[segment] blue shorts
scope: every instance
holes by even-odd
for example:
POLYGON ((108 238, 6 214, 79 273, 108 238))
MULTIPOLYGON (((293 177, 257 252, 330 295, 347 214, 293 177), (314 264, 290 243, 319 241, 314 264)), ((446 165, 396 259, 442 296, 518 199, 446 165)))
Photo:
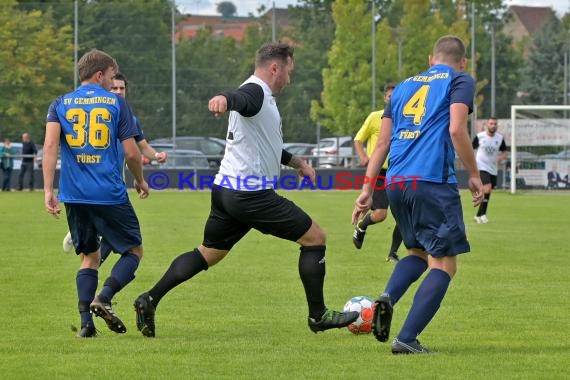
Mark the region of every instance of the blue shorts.
POLYGON ((453 256, 471 251, 466 236, 462 208, 459 192, 456 184, 446 184, 418 181, 414 182, 406 182, 402 184, 403 189, 398 185, 388 187, 387 192, 391 211, 400 229, 405 246, 409 249, 414 248, 421 249, 434 257, 453 256))
POLYGON ((100 247, 99 236, 104 236, 109 245, 117 252, 122 253, 128 252, 129 250, 142 244, 142 240, 139 222, 131 203, 128 201, 122 204, 110 205, 87 204, 71 203, 65 203, 66 212, 69 229, 75 248, 76 254, 82 253, 87 254, 95 251, 100 247))

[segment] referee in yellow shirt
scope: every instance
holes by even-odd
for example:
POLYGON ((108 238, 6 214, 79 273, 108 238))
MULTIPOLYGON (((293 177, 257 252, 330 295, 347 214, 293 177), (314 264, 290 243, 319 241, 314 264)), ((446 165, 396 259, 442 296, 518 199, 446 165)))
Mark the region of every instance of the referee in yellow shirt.
MULTIPOLYGON (((354 146, 359 157, 360 165, 367 166, 369 158, 375 148, 381 127, 381 121, 384 110, 379 110, 369 114, 354 139, 354 146), (366 141, 366 151, 363 149, 366 141)), ((383 188, 382 190, 375 190, 373 194, 373 201, 371 210, 356 224, 353 236, 353 242, 356 248, 361 249, 368 226, 382 222, 387 218, 388 202, 386 192, 383 188)), ((402 240, 397 224, 392 235, 392 242, 387 261, 391 261, 395 262, 399 260, 397 252, 402 240)), ((384 179, 388 166, 388 158, 379 173, 382 178, 378 178, 375 186, 379 188, 384 186, 384 179)), ((386 85, 384 89, 384 100, 385 104, 390 100, 394 87, 393 85, 386 85)))

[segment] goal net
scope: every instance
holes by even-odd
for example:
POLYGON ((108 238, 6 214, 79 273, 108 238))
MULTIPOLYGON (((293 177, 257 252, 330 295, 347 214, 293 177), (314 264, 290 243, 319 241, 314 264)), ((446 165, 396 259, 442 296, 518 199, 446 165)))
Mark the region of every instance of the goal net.
POLYGON ((509 157, 503 167, 504 187, 509 189, 514 194, 519 189, 529 189, 570 190, 570 106, 556 105, 512 105, 511 110, 511 119, 499 120, 499 132, 503 134, 506 143, 510 150, 509 157))

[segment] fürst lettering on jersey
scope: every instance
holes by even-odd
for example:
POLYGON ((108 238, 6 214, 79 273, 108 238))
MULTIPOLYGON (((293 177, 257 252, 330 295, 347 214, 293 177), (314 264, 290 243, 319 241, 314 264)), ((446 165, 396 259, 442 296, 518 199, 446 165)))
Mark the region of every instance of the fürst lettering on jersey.
POLYGON ((405 131, 401 131, 399 134, 399 139, 414 139, 418 137, 420 135, 421 131, 417 130, 415 131, 411 131, 407 130, 405 131))
POLYGON ((77 163, 90 164, 97 164, 101 162, 101 155, 97 155, 93 154, 94 155, 82 153, 76 156, 77 163))

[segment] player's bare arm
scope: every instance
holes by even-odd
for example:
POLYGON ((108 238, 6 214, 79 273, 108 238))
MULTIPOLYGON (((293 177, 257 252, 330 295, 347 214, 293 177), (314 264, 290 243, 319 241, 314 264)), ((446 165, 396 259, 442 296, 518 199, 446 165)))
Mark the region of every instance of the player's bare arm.
POLYGON ((296 156, 292 156, 292 157, 287 165, 288 166, 297 170, 298 175, 301 177, 308 177, 312 183, 316 183, 316 174, 314 168, 310 167, 305 161, 296 156))
POLYGON ((160 163, 163 163, 167 161, 167 153, 165 152, 158 152, 148 143, 146 139, 137 142, 137 144, 141 153, 147 158, 151 160, 156 160, 160 163))
POLYGON ((449 130, 455 150, 469 174, 468 185, 473 197, 472 202, 474 207, 478 206, 482 201, 484 197, 484 193, 479 171, 477 165, 471 142, 467 132, 467 119, 469 110, 467 105, 462 103, 453 103, 450 107, 450 126, 449 130))
POLYGON ((148 197, 149 193, 148 185, 145 180, 143 175, 143 171, 141 161, 141 154, 137 145, 135 142, 134 138, 128 138, 124 140, 123 139, 122 143, 125 155, 126 162, 129 169, 133 175, 135 180, 135 187, 141 199, 148 197))
POLYGON ((356 152, 359 157, 359 161, 361 166, 365 166, 369 163, 369 159, 364 149, 364 145, 362 141, 356 140, 354 140, 354 145, 356 152))
POLYGON ((366 177, 370 180, 364 184, 362 191, 355 203, 355 207, 352 214, 352 223, 356 224, 361 217, 370 209, 372 202, 373 185, 372 180, 379 172, 382 165, 385 161, 389 151, 392 126, 392 119, 386 117, 382 119, 382 125, 377 144, 369 160, 366 172, 366 177))
POLYGON ((53 187, 59 147, 61 128, 60 124, 56 122, 48 122, 46 125, 46 132, 43 151, 43 166, 44 188, 44 199, 46 211, 58 219, 61 211, 60 205, 54 192, 54 185, 53 187))

